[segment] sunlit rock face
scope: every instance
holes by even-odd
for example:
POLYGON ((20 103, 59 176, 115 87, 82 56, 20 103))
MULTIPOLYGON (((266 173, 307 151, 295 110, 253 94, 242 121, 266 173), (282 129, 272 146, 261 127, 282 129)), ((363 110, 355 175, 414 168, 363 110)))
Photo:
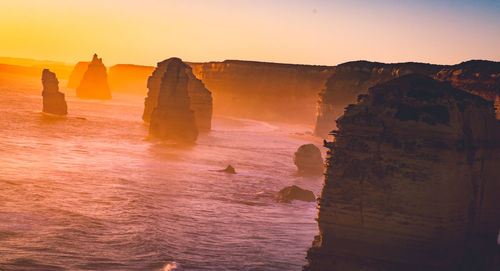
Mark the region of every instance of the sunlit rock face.
POLYGON ((76 89, 79 85, 83 76, 87 70, 90 63, 91 62, 78 62, 74 67, 72 71, 69 76, 67 87, 72 89, 76 89))
POLYGON ((310 124, 314 124, 317 94, 322 88, 326 80, 331 74, 334 67, 270 63, 247 61, 228 60, 221 62, 197 63, 188 63, 193 69, 194 75, 202 81, 212 91, 214 99, 214 108, 217 114, 270 121, 310 124))
MULTIPOLYGON (((345 63, 337 66, 334 73, 327 81, 322 91, 319 93, 316 114, 316 122, 314 134, 326 138, 329 132, 335 128, 335 120, 342 115, 345 107, 356 102, 358 95, 362 94, 366 94, 369 88, 383 82, 408 74, 421 74, 429 76, 441 81, 447 81, 451 82, 453 86, 471 93, 476 94, 490 101, 495 101, 497 108, 500 108, 500 63, 488 61, 470 61, 451 66, 434 65, 418 63, 404 63, 388 64, 362 61, 345 63)), ((500 118, 500 109, 497 112, 500 118)))
POLYGON ((107 79, 107 72, 106 68, 103 63, 101 58, 94 54, 93 58, 89 65, 80 82, 78 87, 76 89, 76 93, 77 97, 85 99, 100 99, 102 100, 111 99, 111 94, 107 79))
POLYGON ((42 73, 42 81, 43 89, 42 93, 43 99, 43 112, 60 115, 67 115, 67 105, 65 99, 65 95, 59 91, 59 82, 56 76, 56 74, 45 68, 42 73))
POLYGON ((165 70, 161 78, 159 93, 157 99, 157 104, 151 113, 150 124, 150 135, 157 138, 172 140, 183 143, 194 143, 198 136, 198 131, 195 119, 194 111, 191 109, 189 93, 188 94, 189 77, 187 73, 185 64, 179 58, 172 58, 166 63, 165 70))
POLYGON ((298 149, 295 153, 293 158, 294 162, 297 167, 300 174, 309 175, 321 175, 323 171, 323 161, 320 149, 313 144, 304 144, 298 148, 298 149))
POLYGON ((329 149, 325 167, 325 182, 319 201, 318 221, 319 233, 307 255, 308 262, 303 270, 479 270, 480 265, 487 270, 496 270, 497 266, 487 265, 489 260, 499 253, 496 242, 500 221, 500 169, 497 165, 500 161, 500 132, 499 121, 495 119, 493 103, 480 97, 451 87, 449 83, 443 83, 422 75, 408 75, 374 87, 355 105, 349 106, 343 116, 337 120, 338 131, 333 131, 337 138, 334 142, 326 144, 329 149))
POLYGON ((201 131, 207 131, 211 129, 212 109, 212 95, 211 93, 200 80, 195 77, 192 72, 191 67, 187 65, 178 58, 171 58, 158 63, 157 67, 147 81, 147 86, 149 90, 147 98, 145 100, 145 106, 143 116, 144 121, 149 122, 154 108, 157 106, 160 90, 163 83, 163 78, 171 62, 179 63, 180 67, 184 70, 180 71, 188 77, 187 87, 187 91, 190 101, 190 107, 194 112, 197 128, 201 131))

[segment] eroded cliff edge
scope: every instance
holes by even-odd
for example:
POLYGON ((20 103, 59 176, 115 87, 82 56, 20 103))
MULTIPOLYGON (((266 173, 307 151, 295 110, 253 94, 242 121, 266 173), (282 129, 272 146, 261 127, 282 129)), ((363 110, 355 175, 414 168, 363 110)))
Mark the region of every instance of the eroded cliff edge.
POLYGON ((336 67, 334 72, 328 79, 318 96, 318 100, 316 114, 316 121, 314 134, 325 138, 331 130, 335 128, 335 120, 342 115, 345 107, 356 102, 358 95, 367 93, 368 89, 373 86, 407 74, 421 74, 429 76, 442 81, 451 82, 453 86, 471 93, 476 94, 488 100, 496 102, 497 108, 500 106, 500 62, 471 60, 457 65, 450 66, 436 65, 417 63, 401 63, 389 64, 363 61, 349 62, 340 65, 336 67))
POLYGON ((187 85, 187 91, 190 102, 190 107, 194 112, 197 128, 201 131, 206 131, 211 129, 212 110, 212 94, 199 79, 196 78, 192 72, 191 67, 187 65, 178 58, 170 58, 158 63, 157 68, 156 68, 148 79, 147 83, 147 87, 149 90, 145 101, 145 105, 142 119, 146 122, 150 122, 152 112, 157 105, 160 91, 163 82, 163 78, 171 62, 175 62, 182 67, 182 72, 188 78, 187 85))
POLYGON ((498 267, 487 262, 498 256, 497 235, 500 225, 500 169, 497 165, 500 160, 500 125, 494 114, 493 103, 482 98, 454 88, 448 83, 439 82, 423 75, 407 75, 373 87, 360 100, 358 104, 349 106, 343 116, 337 120, 336 140, 326 144, 329 149, 325 167, 325 182, 319 201, 318 221, 319 233, 307 255, 308 263, 303 269, 308 271, 332 270, 478 270, 498 267))

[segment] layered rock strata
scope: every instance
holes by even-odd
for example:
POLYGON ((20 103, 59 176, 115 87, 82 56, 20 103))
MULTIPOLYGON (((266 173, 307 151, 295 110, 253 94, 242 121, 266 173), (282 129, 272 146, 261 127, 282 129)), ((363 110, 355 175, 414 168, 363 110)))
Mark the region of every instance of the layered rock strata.
POLYGON ((149 131, 151 136, 158 138, 171 140, 182 143, 194 143, 198 136, 198 131, 195 119, 195 114, 191 108, 188 87, 190 79, 187 73, 185 64, 179 58, 172 58, 167 63, 165 67, 165 71, 162 76, 156 105, 152 111, 150 121, 150 127, 149 131))
POLYGON ((447 66, 418 63, 402 63, 390 64, 362 61, 344 63, 336 67, 334 72, 330 78, 326 82, 324 87, 319 94, 316 113, 316 122, 314 134, 325 138, 331 130, 335 128, 335 120, 342 115, 345 107, 356 102, 358 96, 366 93, 370 87, 407 74, 422 74, 443 81, 451 82, 453 86, 471 93, 479 95, 488 100, 497 102, 497 109, 500 104, 500 63, 487 61, 470 61, 451 66, 447 66))
POLYGON ((211 129, 212 109, 212 97, 211 93, 200 80, 196 78, 192 72, 191 67, 187 65, 178 58, 171 58, 158 63, 157 67, 149 78, 147 84, 149 90, 145 102, 144 112, 142 117, 144 121, 149 122, 153 111, 157 104, 163 78, 171 62, 174 62, 181 66, 182 70, 181 72, 185 74, 188 79, 187 86, 187 91, 190 101, 190 108, 194 111, 197 128, 201 131, 206 131, 211 129))
POLYGON ((312 271, 325 270, 484 270, 495 270, 490 261, 499 252, 496 244, 497 234, 500 224, 500 167, 500 128, 499 121, 495 119, 493 104, 478 96, 467 93, 422 75, 408 75, 370 88, 368 95, 361 98, 358 104, 349 106, 343 116, 337 120, 336 141, 326 144, 329 149, 325 167, 325 181, 319 201, 318 221, 319 233, 307 255, 308 262, 304 269, 312 271))
POLYGON ((42 93, 43 99, 43 112, 60 115, 67 115, 67 106, 64 93, 59 92, 59 82, 56 76, 56 74, 45 68, 42 73, 42 81, 43 89, 42 93))
POLYGON ((98 99, 102 100, 111 99, 111 94, 107 79, 107 72, 106 68, 103 63, 101 58, 94 54, 93 58, 89 65, 80 82, 79 85, 76 89, 76 93, 77 97, 85 99, 98 99))

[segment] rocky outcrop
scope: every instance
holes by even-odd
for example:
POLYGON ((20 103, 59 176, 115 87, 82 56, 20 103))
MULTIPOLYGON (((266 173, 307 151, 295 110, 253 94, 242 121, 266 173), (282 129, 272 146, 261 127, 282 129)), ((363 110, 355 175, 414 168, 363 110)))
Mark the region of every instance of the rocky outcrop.
POLYGON ((298 148, 297 152, 295 152, 293 160, 298 169, 300 174, 313 175, 321 175, 323 171, 323 161, 320 149, 313 144, 304 144, 298 148))
POLYGON ((148 90, 147 87, 147 79, 152 73, 156 68, 151 66, 146 66, 127 64, 117 64, 109 68, 108 78, 110 89, 114 92, 134 94, 146 95, 148 90))
POLYGON ((67 87, 72 89, 76 89, 80 84, 81 80, 83 76, 87 70, 90 63, 91 62, 78 62, 74 67, 69 76, 67 87))
POLYGON ((325 167, 325 182, 318 203, 318 220, 319 233, 307 255, 308 262, 303 270, 480 270, 493 270, 498 267, 487 263, 499 252, 496 243, 497 233, 500 226, 500 167, 500 130, 499 121, 495 119, 493 104, 478 96, 453 88, 449 83, 437 81, 422 75, 408 75, 373 87, 360 100, 358 104, 349 106, 343 116, 337 120, 338 131, 334 131, 336 141, 326 144, 329 149, 325 167))
POLYGON ((43 99, 43 112, 60 115, 67 115, 67 105, 65 99, 65 95, 61 92, 59 92, 59 82, 56 76, 56 74, 45 68, 42 73, 42 81, 43 89, 42 93, 43 99))
POLYGON ((212 108, 212 99, 211 92, 207 89, 205 87, 203 83, 193 75, 191 68, 177 58, 171 58, 158 63, 157 67, 149 78, 147 84, 149 90, 145 102, 144 112, 142 117, 144 121, 149 122, 154 108, 157 106, 158 100, 163 78, 171 62, 179 62, 179 60, 183 70, 182 72, 188 77, 187 88, 190 101, 190 107, 194 112, 197 126, 200 131, 211 130, 212 108))
POLYGON ((156 105, 151 114, 149 131, 151 136, 163 139, 167 139, 182 143, 194 143, 198 136, 198 131, 195 119, 195 115, 190 104, 190 98, 188 92, 188 87, 190 79, 186 71, 186 66, 179 58, 171 58, 166 63, 165 70, 162 74, 156 105))
POLYGON ((310 124, 314 123, 317 94, 322 88, 326 80, 331 74, 334 67, 270 63, 249 61, 228 60, 221 62, 197 63, 187 63, 192 67, 194 75, 202 81, 212 91, 214 98, 214 108, 217 114, 272 121, 310 124))
POLYGON ((80 82, 78 87, 76 89, 76 93, 77 97, 85 99, 98 99, 102 100, 111 99, 111 94, 108 83, 107 78, 107 72, 106 68, 103 63, 101 58, 94 54, 93 58, 89 65, 80 82))
POLYGON ((324 87, 318 96, 318 100, 316 114, 316 122, 314 134, 326 138, 330 131, 335 128, 335 120, 342 115, 345 107, 356 102, 359 95, 366 94, 369 88, 383 82, 408 74, 422 74, 443 81, 449 81, 456 87, 472 93, 477 94, 490 101, 495 101, 500 106, 500 63, 487 61, 471 61, 452 66, 447 66, 418 63, 402 63, 390 64, 362 61, 344 63, 336 67, 334 72, 330 78, 326 82, 324 87))
POLYGON ((303 189, 295 185, 292 186, 286 187, 279 191, 275 196, 276 201, 280 203, 289 203, 293 201, 293 200, 297 200, 309 202, 313 202, 317 199, 312 191, 303 189))
POLYGON ((232 174, 236 174, 236 172, 234 168, 235 167, 233 167, 230 165, 228 165, 225 169, 219 170, 216 171, 221 172, 232 174))

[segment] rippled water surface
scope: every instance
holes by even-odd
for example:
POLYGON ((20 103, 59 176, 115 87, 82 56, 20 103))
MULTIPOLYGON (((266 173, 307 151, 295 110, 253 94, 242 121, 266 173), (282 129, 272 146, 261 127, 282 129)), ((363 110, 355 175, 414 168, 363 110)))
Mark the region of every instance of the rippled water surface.
POLYGON ((0 270, 166 270, 174 262, 184 270, 301 270, 306 252, 317 232, 315 221, 316 203, 296 202, 289 204, 277 204, 268 196, 286 186, 296 184, 319 193, 322 183, 322 177, 296 177, 292 156, 297 147, 310 141, 289 135, 307 128, 277 126, 257 121, 215 117, 212 131, 199 137, 197 144, 191 147, 183 147, 147 140, 147 128, 140 118, 143 107, 143 97, 114 94, 114 100, 105 102, 77 100, 70 91, 68 96, 69 115, 65 118, 50 117, 40 113, 42 98, 36 90, 3 88, 0 93, 0 270), (233 175, 212 171, 223 168, 228 164, 234 165, 238 174, 233 175))

